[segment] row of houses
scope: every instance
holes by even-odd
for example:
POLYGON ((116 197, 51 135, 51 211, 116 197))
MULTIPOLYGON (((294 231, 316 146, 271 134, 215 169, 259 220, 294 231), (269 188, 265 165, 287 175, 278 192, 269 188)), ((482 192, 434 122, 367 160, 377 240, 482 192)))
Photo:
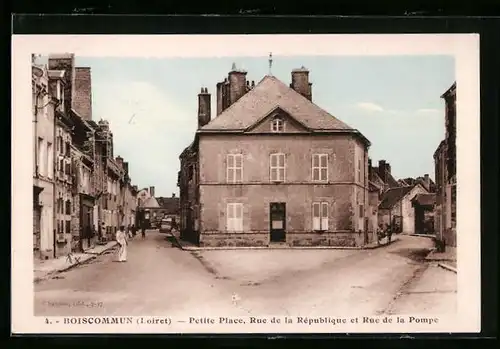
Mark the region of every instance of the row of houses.
POLYGON ((211 95, 206 87, 202 87, 198 97, 198 125, 193 142, 180 154, 180 169, 177 183, 180 190, 180 222, 181 238, 201 246, 248 245, 268 245, 272 243, 284 243, 288 245, 331 245, 354 246, 375 242, 379 228, 390 226, 395 233, 434 233, 434 209, 436 185, 427 174, 416 178, 395 179, 392 175, 390 164, 383 159, 374 167, 367 153, 371 143, 363 134, 322 109, 313 102, 309 71, 303 67, 292 71, 289 85, 268 74, 258 84, 247 79, 247 73, 234 65, 227 78, 216 85, 216 117, 211 117, 211 95))
POLYGON ((393 233, 414 234, 434 234, 434 214, 435 192, 435 184, 428 174, 415 178, 407 178, 396 180, 392 174, 390 164, 384 160, 380 160, 377 167, 372 165, 370 160, 369 167, 370 204, 371 212, 370 223, 373 229, 385 229, 390 228, 393 233))
POLYGON ((443 245, 455 249, 457 245, 456 228, 456 188, 457 184, 456 177, 456 82, 441 96, 445 102, 445 137, 437 148, 434 154, 436 181, 436 198, 435 227, 436 235, 443 245))
POLYGON ((169 218, 177 224, 180 220, 180 199, 173 193, 171 197, 167 197, 155 196, 155 186, 151 186, 147 188, 140 189, 137 195, 137 200, 139 216, 140 226, 147 229, 154 228, 158 228, 162 219, 169 218))
POLYGON ((423 177, 413 178, 407 178, 396 180, 391 176, 390 165, 381 160, 378 167, 370 167, 370 190, 372 198, 372 208, 378 203, 377 218, 372 220, 380 225, 389 225, 394 231, 412 234, 434 234, 441 245, 456 248, 456 81, 440 96, 445 102, 445 137, 440 143, 433 156, 435 165, 435 182, 426 173, 423 177))
POLYGON ((88 249, 98 243, 113 239, 114 234, 121 224, 127 225, 135 223, 137 200, 137 187, 132 185, 129 173, 129 163, 119 156, 114 157, 113 146, 113 134, 106 120, 94 121, 92 115, 91 70, 87 67, 76 67, 74 54, 49 55, 47 64, 36 64, 36 57, 32 55, 32 101, 33 123, 33 249, 35 258, 48 259, 71 253, 88 249))

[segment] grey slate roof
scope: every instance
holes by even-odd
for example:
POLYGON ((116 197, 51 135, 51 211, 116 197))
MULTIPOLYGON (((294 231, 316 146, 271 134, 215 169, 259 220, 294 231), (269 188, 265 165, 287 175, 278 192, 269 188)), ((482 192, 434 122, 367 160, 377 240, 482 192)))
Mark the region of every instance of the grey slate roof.
POLYGON ((168 214, 179 214, 180 210, 180 199, 177 197, 159 197, 158 196, 157 201, 160 207, 166 210, 168 214))
POLYGON ((389 209, 391 208, 397 203, 407 194, 415 187, 413 186, 406 186, 404 187, 398 187, 389 189, 382 195, 382 199, 380 205, 379 203, 379 208, 382 209, 389 209))
POLYGON ((278 79, 272 76, 265 76, 254 88, 243 96, 235 103, 225 110, 201 129, 201 131, 218 130, 244 130, 259 121, 277 107, 282 109, 307 127, 313 130, 332 130, 355 131, 353 128, 339 120, 304 97, 278 79))
POLYGON ((417 194, 412 200, 413 202, 418 204, 422 206, 433 206, 436 202, 436 195, 433 193, 430 193, 426 194, 417 194))

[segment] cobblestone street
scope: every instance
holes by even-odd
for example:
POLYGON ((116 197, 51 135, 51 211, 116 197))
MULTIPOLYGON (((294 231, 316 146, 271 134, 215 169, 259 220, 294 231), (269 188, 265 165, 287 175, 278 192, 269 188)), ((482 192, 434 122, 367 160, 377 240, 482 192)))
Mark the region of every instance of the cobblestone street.
POLYGON ((424 257, 433 245, 430 239, 406 236, 400 236, 398 241, 386 247, 370 250, 336 250, 332 249, 314 250, 230 250, 189 252, 174 247, 167 235, 148 230, 145 241, 139 236, 130 241, 127 263, 114 263, 114 252, 104 254, 89 262, 35 285, 35 316, 92 315, 150 315, 183 317, 219 314, 234 315, 351 315, 407 314, 412 312, 438 314, 454 310, 456 299, 456 274, 424 261, 424 257))

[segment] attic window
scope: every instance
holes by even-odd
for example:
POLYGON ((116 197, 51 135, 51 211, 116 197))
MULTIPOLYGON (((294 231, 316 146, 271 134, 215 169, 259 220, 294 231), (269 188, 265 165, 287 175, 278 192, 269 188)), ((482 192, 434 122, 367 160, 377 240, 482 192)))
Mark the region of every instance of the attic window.
POLYGON ((271 131, 274 132, 283 132, 284 130, 284 120, 278 117, 272 120, 271 127, 271 131))

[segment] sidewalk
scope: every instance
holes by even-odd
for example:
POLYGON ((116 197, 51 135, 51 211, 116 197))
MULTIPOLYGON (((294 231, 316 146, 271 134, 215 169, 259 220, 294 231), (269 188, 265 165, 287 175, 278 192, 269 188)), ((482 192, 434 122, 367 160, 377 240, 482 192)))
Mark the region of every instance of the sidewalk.
POLYGON ((454 248, 447 247, 446 251, 441 253, 434 250, 426 257, 426 260, 432 262, 437 262, 439 266, 452 272, 457 273, 457 269, 456 249, 454 248))
POLYGON ((39 282, 48 278, 56 274, 70 269, 76 266, 87 262, 93 259, 107 251, 113 249, 117 244, 116 240, 103 245, 99 245, 87 250, 83 253, 74 253, 56 258, 47 260, 36 260, 34 264, 34 282, 39 282))
POLYGON ((189 242, 180 239, 180 232, 176 231, 173 231, 169 234, 174 238, 176 246, 183 250, 190 251, 222 250, 258 250, 281 249, 296 249, 300 250, 315 249, 326 249, 349 250, 355 250, 374 249, 386 246, 396 242, 400 239, 397 237, 393 237, 390 243, 385 239, 387 238, 382 239, 380 244, 375 242, 364 246, 355 247, 331 246, 290 246, 286 244, 280 244, 265 246, 250 246, 238 247, 234 246, 212 247, 201 247, 189 242))

